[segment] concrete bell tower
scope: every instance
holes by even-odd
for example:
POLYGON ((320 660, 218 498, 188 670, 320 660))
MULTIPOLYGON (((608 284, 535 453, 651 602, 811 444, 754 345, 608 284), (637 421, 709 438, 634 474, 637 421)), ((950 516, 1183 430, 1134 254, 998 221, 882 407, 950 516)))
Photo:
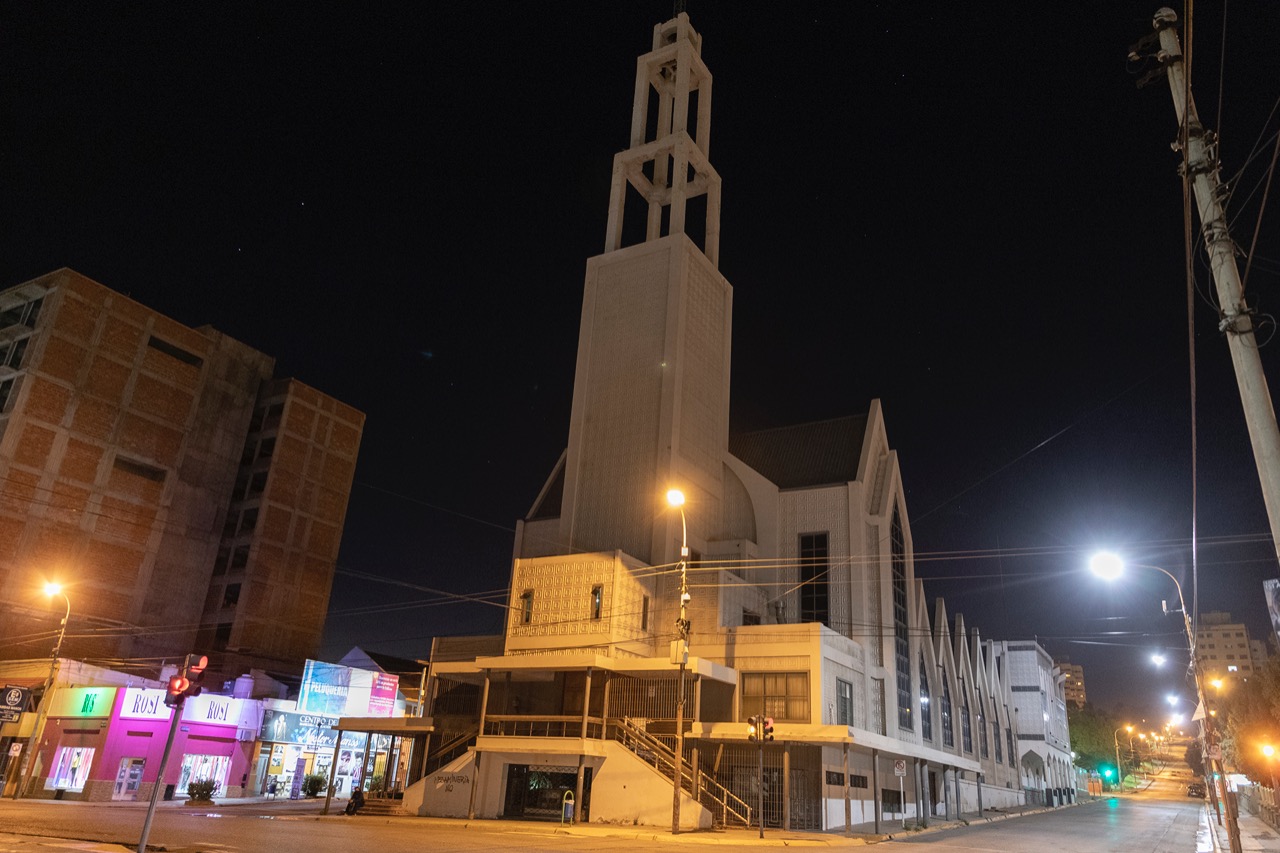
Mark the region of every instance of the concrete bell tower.
POLYGON ((622 551, 653 564, 678 560, 681 520, 662 500, 668 488, 679 487, 686 493, 690 548, 702 552, 721 527, 724 458, 727 453, 732 299, 732 287, 717 270, 721 181, 709 162, 711 75, 700 56, 701 39, 684 13, 654 28, 653 49, 638 59, 629 148, 615 155, 604 253, 588 259, 560 522, 560 538, 575 551, 622 551), (627 244, 623 212, 629 208, 646 214, 643 239, 627 244))

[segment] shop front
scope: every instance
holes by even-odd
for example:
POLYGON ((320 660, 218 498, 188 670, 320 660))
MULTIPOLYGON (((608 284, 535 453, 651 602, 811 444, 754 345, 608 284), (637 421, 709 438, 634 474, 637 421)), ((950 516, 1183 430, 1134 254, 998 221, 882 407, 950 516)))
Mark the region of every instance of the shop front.
POLYGON ((337 792, 346 797, 360 776, 366 758, 366 737, 362 734, 344 732, 338 746, 337 717, 295 711, 296 703, 269 699, 259 735, 260 745, 257 764, 257 794, 270 794, 274 782, 276 796, 290 797, 295 789, 295 779, 300 783, 302 776, 314 773, 333 776, 337 792))
POLYGON ((52 696, 48 713, 35 755, 35 764, 29 771, 31 781, 26 789, 30 797, 64 799, 90 799, 94 788, 92 780, 95 763, 100 763, 107 742, 112 710, 117 699, 118 687, 77 687, 57 690, 52 696))
MULTIPOLYGON (((253 744, 259 728, 260 705, 259 701, 206 694, 186 699, 163 782, 163 798, 185 797, 190 782, 212 778, 217 785, 215 797, 241 797, 250 766, 253 744)), ((149 798, 156 780, 170 726, 171 710, 164 702, 165 689, 122 688, 119 693, 102 748, 85 789, 84 799, 130 801, 149 798)))

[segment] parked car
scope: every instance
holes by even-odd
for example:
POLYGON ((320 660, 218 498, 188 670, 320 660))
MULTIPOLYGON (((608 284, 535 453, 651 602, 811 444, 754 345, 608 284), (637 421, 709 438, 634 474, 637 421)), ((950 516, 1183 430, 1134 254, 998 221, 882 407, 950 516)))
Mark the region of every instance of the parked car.
POLYGON ((1206 792, 1205 787, 1201 782, 1193 782, 1187 786, 1187 796, 1201 798, 1205 797, 1206 792))

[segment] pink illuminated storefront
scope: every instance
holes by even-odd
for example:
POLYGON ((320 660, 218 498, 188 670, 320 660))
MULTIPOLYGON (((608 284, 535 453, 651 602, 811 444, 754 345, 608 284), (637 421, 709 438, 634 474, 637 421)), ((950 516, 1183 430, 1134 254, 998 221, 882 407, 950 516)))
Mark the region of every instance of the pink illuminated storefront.
MULTIPOLYGON (((163 688, 68 688, 57 692, 40 744, 38 772, 40 781, 31 795, 100 801, 145 799, 150 796, 169 730, 171 709, 165 705, 163 688)), ((219 783, 219 797, 241 796, 241 785, 249 772, 262 713, 260 701, 205 694, 187 699, 165 774, 163 796, 182 797, 192 779, 212 778, 219 783)))

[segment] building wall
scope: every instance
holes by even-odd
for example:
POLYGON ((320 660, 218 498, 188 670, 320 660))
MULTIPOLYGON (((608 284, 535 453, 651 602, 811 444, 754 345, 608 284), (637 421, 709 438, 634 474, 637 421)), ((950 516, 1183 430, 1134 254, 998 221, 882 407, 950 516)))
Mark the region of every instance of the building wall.
POLYGON ((229 676, 255 666, 278 669, 317 656, 364 422, 364 414, 298 381, 289 379, 266 382, 260 388, 248 435, 240 456, 240 465, 204 609, 204 628, 200 646, 216 651, 222 673, 229 676))
POLYGON ((89 639, 71 636, 63 650, 67 655, 147 656, 160 647, 191 646, 201 609, 217 545, 214 534, 233 484, 237 450, 259 381, 270 373, 272 359, 224 336, 192 330, 67 269, 7 291, 45 290, 44 305, 6 407, 0 439, 0 596, 18 606, 0 621, 0 645, 13 657, 47 654, 47 639, 34 648, 17 637, 52 628, 40 586, 45 579, 67 582, 76 620, 121 631, 89 639), (163 636, 144 629, 164 624, 163 636))

